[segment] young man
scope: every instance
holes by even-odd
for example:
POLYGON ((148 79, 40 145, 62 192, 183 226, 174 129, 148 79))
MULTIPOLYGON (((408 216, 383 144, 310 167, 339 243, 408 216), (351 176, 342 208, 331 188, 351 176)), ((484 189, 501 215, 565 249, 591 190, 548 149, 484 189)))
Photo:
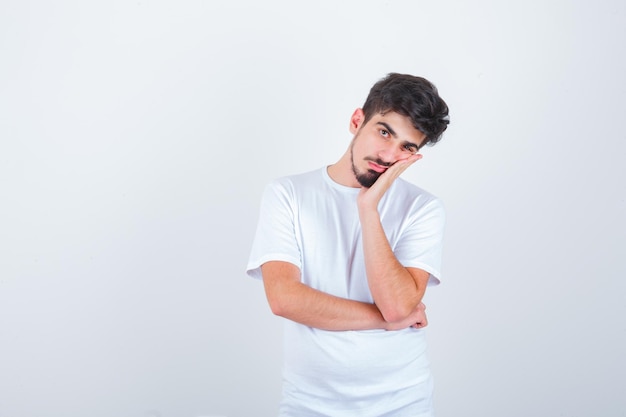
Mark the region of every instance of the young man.
POLYGON ((334 164, 312 172, 281 178, 270 183, 263 194, 258 226, 247 269, 249 276, 263 279, 267 298, 273 313, 285 318, 283 388, 280 416, 298 417, 329 416, 423 417, 432 415, 432 379, 426 354, 424 327, 427 323, 422 300, 427 285, 439 283, 444 212, 439 199, 398 177, 402 172, 422 157, 418 152, 423 145, 437 143, 448 124, 448 107, 428 80, 410 75, 391 73, 373 86, 362 108, 356 109, 350 119, 350 131, 354 136, 345 154, 334 164))

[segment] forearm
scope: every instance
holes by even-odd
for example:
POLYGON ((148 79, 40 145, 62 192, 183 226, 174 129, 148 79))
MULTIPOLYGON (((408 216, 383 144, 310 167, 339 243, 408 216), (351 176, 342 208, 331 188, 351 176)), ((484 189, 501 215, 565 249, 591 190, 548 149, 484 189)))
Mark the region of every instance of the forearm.
POLYGON ((379 310, 374 304, 355 301, 338 297, 325 293, 299 283, 294 285, 289 295, 284 295, 283 299, 287 301, 280 303, 278 308, 271 305, 273 313, 288 319, 315 328, 336 331, 382 329, 388 325, 379 310))
POLYGON ((364 330, 376 329, 393 330, 405 329, 409 327, 421 328, 427 325, 424 305, 420 302, 407 316, 397 320, 386 320, 378 307, 374 304, 341 298, 312 288, 300 282, 300 270, 292 264, 278 261, 267 262, 262 267, 263 280, 267 298, 273 313, 301 324, 320 329, 335 331, 364 330))
POLYGON ((362 228, 363 247, 368 284, 374 300, 383 317, 388 321, 396 321, 401 320, 410 314, 421 301, 425 291, 425 285, 419 285, 415 277, 398 261, 393 252, 383 229, 378 210, 362 208, 359 212, 362 228))
POLYGON ((271 309, 274 314, 311 327, 327 330, 341 331, 352 330, 389 329, 391 324, 386 322, 376 305, 338 297, 312 288, 300 282, 298 268, 290 264, 281 262, 268 262, 262 266, 263 278, 266 294, 271 309))

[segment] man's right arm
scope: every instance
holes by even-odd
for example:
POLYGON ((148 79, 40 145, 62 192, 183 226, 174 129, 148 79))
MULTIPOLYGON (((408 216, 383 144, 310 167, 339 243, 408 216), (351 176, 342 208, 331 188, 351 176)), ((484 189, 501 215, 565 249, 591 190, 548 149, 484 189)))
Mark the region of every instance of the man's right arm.
POLYGON ((300 269, 289 262, 275 261, 264 263, 261 267, 266 295, 271 309, 274 314, 305 325, 319 329, 335 331, 382 329, 389 330, 397 330, 413 326, 419 328, 424 327, 427 323, 423 304, 419 305, 410 316, 399 322, 390 323, 385 321, 376 305, 338 297, 315 289, 303 284, 300 280, 300 269))

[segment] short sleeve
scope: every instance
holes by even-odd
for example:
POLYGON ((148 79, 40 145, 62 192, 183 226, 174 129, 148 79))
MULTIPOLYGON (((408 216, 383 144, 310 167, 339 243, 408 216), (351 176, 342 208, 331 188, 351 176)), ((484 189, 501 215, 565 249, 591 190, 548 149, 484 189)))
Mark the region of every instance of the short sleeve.
POLYGON ((281 181, 277 180, 267 185, 262 196, 257 227, 246 271, 248 275, 254 278, 261 279, 261 266, 268 261, 283 261, 291 263, 301 269, 301 255, 296 236, 294 221, 297 211, 294 201, 292 184, 285 180, 281 181))
POLYGON ((435 285, 440 284, 442 256, 443 235, 445 223, 445 211, 441 201, 435 198, 412 213, 394 249, 394 253, 399 262, 404 266, 418 268, 430 273, 429 285, 435 285))

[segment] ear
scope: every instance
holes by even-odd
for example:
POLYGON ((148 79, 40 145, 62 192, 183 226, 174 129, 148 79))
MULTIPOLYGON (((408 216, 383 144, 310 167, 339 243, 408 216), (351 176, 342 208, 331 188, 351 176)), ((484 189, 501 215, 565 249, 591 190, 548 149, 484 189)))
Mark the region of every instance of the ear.
POLYGON ((364 114, 362 109, 361 108, 357 108, 352 115, 350 119, 350 124, 349 129, 352 134, 356 134, 356 133, 360 127, 364 120, 364 114))

